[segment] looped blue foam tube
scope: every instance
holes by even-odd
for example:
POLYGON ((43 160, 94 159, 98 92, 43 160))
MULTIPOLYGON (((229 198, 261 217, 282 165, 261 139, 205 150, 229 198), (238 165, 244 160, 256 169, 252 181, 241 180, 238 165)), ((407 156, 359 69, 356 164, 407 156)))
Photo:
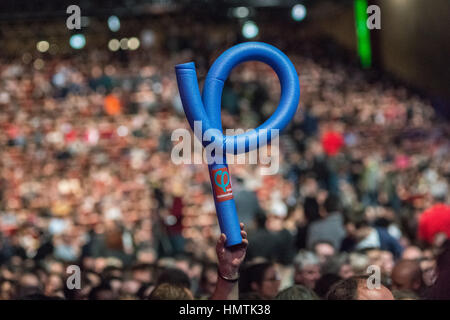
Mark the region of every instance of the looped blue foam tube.
POLYGON ((179 91, 184 110, 191 127, 194 131, 194 124, 200 120, 202 136, 196 136, 202 143, 204 147, 214 148, 221 151, 212 158, 208 158, 210 176, 218 219, 221 230, 227 236, 226 247, 240 244, 242 240, 238 218, 231 188, 231 179, 225 157, 227 152, 237 154, 247 152, 263 146, 268 143, 274 138, 286 127, 296 112, 299 103, 300 93, 299 79, 295 68, 287 56, 275 47, 261 42, 246 42, 232 47, 224 52, 212 65, 206 77, 202 97, 199 89, 194 62, 180 64, 175 67, 179 91), (246 133, 232 136, 224 136, 222 132, 221 115, 221 97, 224 84, 232 69, 237 65, 247 61, 258 61, 268 64, 276 73, 280 81, 281 95, 277 109, 266 121, 257 128, 246 133), (204 139, 207 135, 211 139, 204 139))

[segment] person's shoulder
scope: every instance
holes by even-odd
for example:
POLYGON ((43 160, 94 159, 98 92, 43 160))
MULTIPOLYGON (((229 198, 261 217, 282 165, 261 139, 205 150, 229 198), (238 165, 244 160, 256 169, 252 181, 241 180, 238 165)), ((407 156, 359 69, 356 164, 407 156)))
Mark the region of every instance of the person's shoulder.
POLYGON ((332 215, 322 218, 311 223, 310 226, 311 230, 315 230, 329 227, 330 226, 334 226, 341 223, 342 219, 340 219, 338 215, 332 214, 332 215))
POLYGON ((385 239, 391 241, 396 241, 397 243, 397 239, 390 234, 385 228, 381 227, 375 227, 376 230, 380 237, 380 238, 385 239))
POLYGON ((374 226, 374 228, 378 234, 382 235, 383 236, 389 236, 389 234, 385 228, 376 226, 375 228, 374 226))
POLYGON ((271 236, 271 233, 267 231, 267 230, 263 228, 260 228, 247 233, 249 234, 248 235, 249 239, 252 239, 252 241, 257 241, 261 239, 262 240, 266 239, 271 236))
POLYGON ((317 226, 319 226, 323 224, 324 224, 325 220, 325 218, 320 218, 314 221, 309 224, 309 228, 317 228, 317 226))
POLYGON ((284 228, 283 229, 277 232, 272 234, 272 236, 276 239, 280 240, 282 242, 287 239, 293 238, 293 235, 288 229, 284 228))
POLYGON ((343 223, 344 219, 342 213, 338 212, 335 212, 331 214, 325 219, 330 223, 343 223))

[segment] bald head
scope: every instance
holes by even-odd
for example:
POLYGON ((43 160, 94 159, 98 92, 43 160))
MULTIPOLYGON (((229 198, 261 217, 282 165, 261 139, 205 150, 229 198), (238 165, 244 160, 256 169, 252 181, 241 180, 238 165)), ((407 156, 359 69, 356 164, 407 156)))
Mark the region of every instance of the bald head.
POLYGON ((392 281, 392 288, 396 290, 409 290, 417 292, 421 289, 422 285, 422 273, 419 262, 411 260, 400 260, 394 267, 392 271, 391 277, 392 281))
POLYGON ((382 285, 381 284, 379 288, 369 288, 366 283, 365 281, 359 281, 358 286, 357 296, 357 300, 394 300, 393 294, 392 293, 389 289, 382 285))
POLYGON ((419 247, 415 246, 409 246, 403 251, 402 258, 404 260, 419 260, 423 258, 423 253, 421 249, 419 247))
POLYGON ((19 281, 19 283, 21 286, 30 287, 39 287, 40 284, 39 279, 35 274, 30 273, 26 273, 22 275, 19 281))
POLYGON ((389 289, 382 285, 378 287, 370 286, 368 284, 368 277, 362 276, 355 276, 348 279, 342 280, 332 286, 330 290, 327 295, 327 300, 394 300, 394 297, 389 289))

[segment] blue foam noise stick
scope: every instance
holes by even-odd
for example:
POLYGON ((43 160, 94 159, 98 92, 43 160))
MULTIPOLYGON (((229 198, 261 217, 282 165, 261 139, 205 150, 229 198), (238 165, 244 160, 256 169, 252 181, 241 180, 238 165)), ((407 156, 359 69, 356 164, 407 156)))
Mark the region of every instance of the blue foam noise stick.
POLYGON ((225 157, 227 152, 236 154, 248 152, 265 145, 277 136, 279 132, 285 128, 296 112, 299 103, 300 93, 299 79, 295 68, 287 56, 275 47, 261 42, 246 42, 234 46, 223 53, 212 65, 206 77, 202 97, 200 93, 194 62, 178 64, 175 68, 180 95, 184 110, 190 125, 194 131, 194 124, 199 121, 201 125, 201 136, 197 136, 205 148, 211 146, 220 151, 208 158, 209 170, 218 220, 221 230, 227 237, 226 246, 228 247, 242 243, 238 217, 231 187, 231 179, 225 157), (280 101, 276 110, 266 121, 257 128, 242 134, 231 136, 224 136, 222 131, 221 116, 221 97, 224 84, 232 69, 237 65, 244 62, 254 60, 268 64, 276 73, 280 81, 281 91, 280 101), (277 129, 273 135, 273 129, 277 129))

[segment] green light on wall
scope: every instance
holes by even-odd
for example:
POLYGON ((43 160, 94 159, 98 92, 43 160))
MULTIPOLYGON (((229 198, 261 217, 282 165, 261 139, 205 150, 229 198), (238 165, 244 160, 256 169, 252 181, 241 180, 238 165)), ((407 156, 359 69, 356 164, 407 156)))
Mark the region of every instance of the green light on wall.
POLYGON ((354 3, 355 19, 355 23, 357 39, 357 46, 361 64, 363 68, 369 68, 371 65, 371 53, 370 32, 366 25, 367 19, 367 0, 355 0, 354 3))

